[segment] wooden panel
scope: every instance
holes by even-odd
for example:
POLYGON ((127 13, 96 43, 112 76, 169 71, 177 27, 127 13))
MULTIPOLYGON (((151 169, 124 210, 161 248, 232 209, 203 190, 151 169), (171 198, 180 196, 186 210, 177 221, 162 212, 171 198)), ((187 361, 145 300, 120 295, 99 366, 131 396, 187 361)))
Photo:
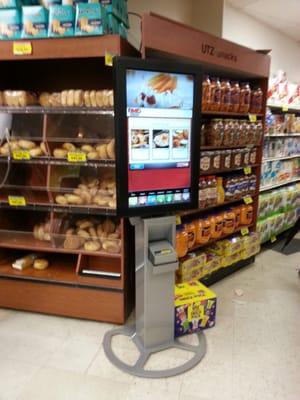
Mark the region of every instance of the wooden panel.
POLYGON ((0 279, 0 307, 16 309, 58 315, 116 323, 120 324, 124 323, 124 308, 123 293, 103 290, 99 290, 75 288, 65 286, 42 284, 13 280, 0 279))
POLYGON ((118 35, 108 35, 104 36, 62 38, 56 39, 39 39, 31 40, 32 48, 32 55, 15 56, 13 53, 13 41, 1 41, 0 46, 0 60, 17 60, 40 59, 86 58, 103 57, 106 51, 108 51, 115 55, 137 55, 138 53, 129 43, 118 35))
POLYGON ((153 56, 157 51, 166 55, 180 57, 187 61, 192 60, 210 65, 214 68, 218 67, 233 71, 248 74, 248 76, 269 77, 270 57, 243 46, 238 45, 234 43, 195 29, 188 26, 160 16, 152 13, 143 15, 142 24, 142 53, 144 57, 153 56))

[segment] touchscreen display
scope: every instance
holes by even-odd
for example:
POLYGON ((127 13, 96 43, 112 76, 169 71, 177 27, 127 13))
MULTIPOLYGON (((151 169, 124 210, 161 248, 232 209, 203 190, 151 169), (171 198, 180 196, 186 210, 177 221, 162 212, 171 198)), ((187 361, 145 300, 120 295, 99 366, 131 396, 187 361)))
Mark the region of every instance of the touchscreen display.
POLYGON ((128 146, 128 208, 147 207, 171 204, 189 203, 191 192, 191 129, 193 113, 194 85, 194 75, 126 69, 127 124, 128 146))

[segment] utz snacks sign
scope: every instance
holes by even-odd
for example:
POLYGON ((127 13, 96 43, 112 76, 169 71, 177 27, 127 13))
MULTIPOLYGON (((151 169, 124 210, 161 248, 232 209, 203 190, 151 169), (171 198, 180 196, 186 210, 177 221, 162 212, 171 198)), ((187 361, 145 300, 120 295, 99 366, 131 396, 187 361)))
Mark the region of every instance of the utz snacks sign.
POLYGON ((185 334, 196 332, 200 330, 212 327, 215 325, 216 308, 216 303, 217 299, 215 293, 214 293, 198 281, 187 282, 189 283, 177 284, 175 287, 175 337, 181 336, 185 334))

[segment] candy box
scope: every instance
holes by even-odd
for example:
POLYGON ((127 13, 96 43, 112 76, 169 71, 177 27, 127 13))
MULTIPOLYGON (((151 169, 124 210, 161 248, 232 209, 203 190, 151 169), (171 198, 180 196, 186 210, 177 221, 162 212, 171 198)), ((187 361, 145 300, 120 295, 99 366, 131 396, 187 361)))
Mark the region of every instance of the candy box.
POLYGON ((11 40, 20 39, 21 35, 22 27, 22 20, 20 11, 17 9, 11 9, 3 10, 5 9, 1 10, 0 11, 0 39, 3 40, 11 40))
POLYGON ((221 266, 223 267, 227 267, 231 265, 236 263, 242 259, 241 251, 227 256, 223 256, 221 260, 221 266))
POLYGON ((76 17, 75 32, 75 36, 105 35, 107 32, 107 17, 105 9, 99 4, 95 3, 87 3, 89 4, 81 3, 76 4, 76 17))
POLYGON ((70 5, 55 5, 50 7, 49 12, 49 24, 48 37, 68 37, 74 35, 74 19, 75 21, 74 8, 70 5))
POLYGON ((35 38, 43 38, 47 37, 48 33, 48 13, 47 9, 41 6, 23 6, 22 9, 23 19, 23 23, 22 38, 34 39, 35 38))
POLYGON ((179 268, 176 273, 177 277, 177 281, 181 283, 191 280, 200 279, 203 275, 203 267, 206 261, 206 254, 202 252, 198 252, 196 253, 189 253, 179 264, 179 268))
POLYGON ((175 286, 175 337, 181 336, 188 333, 193 333, 206 328, 212 328, 215 324, 217 299, 216 294, 199 282, 194 281, 187 283, 179 284, 175 286))
POLYGON ((207 260, 203 267, 202 271, 203 277, 210 274, 215 271, 221 268, 221 256, 211 253, 207 253, 207 260))

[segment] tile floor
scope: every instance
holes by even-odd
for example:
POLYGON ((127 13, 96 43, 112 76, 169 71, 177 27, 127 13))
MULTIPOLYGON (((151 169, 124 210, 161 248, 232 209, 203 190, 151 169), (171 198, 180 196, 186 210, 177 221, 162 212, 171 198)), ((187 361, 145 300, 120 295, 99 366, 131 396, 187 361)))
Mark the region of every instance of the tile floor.
MULTIPOLYGON (((217 326, 206 332, 208 347, 207 354, 202 363, 186 374, 173 378, 157 380, 146 380, 129 376, 116 369, 106 360, 101 344, 104 333, 111 325, 0 309, 0 400, 104 400, 108 399, 139 400, 300 400, 300 281, 296 272, 300 265, 300 244, 297 252, 288 256, 281 254, 274 249, 265 251, 258 257, 254 265, 216 284, 213 288, 218 296, 217 326), (236 288, 244 290, 243 296, 238 297, 235 293, 236 288)), ((158 357, 152 361, 152 367, 164 365, 173 366, 187 355, 171 350, 165 355, 164 360, 158 357)), ((131 343, 120 340, 116 343, 120 357, 126 357, 133 363, 136 355, 131 343)))

